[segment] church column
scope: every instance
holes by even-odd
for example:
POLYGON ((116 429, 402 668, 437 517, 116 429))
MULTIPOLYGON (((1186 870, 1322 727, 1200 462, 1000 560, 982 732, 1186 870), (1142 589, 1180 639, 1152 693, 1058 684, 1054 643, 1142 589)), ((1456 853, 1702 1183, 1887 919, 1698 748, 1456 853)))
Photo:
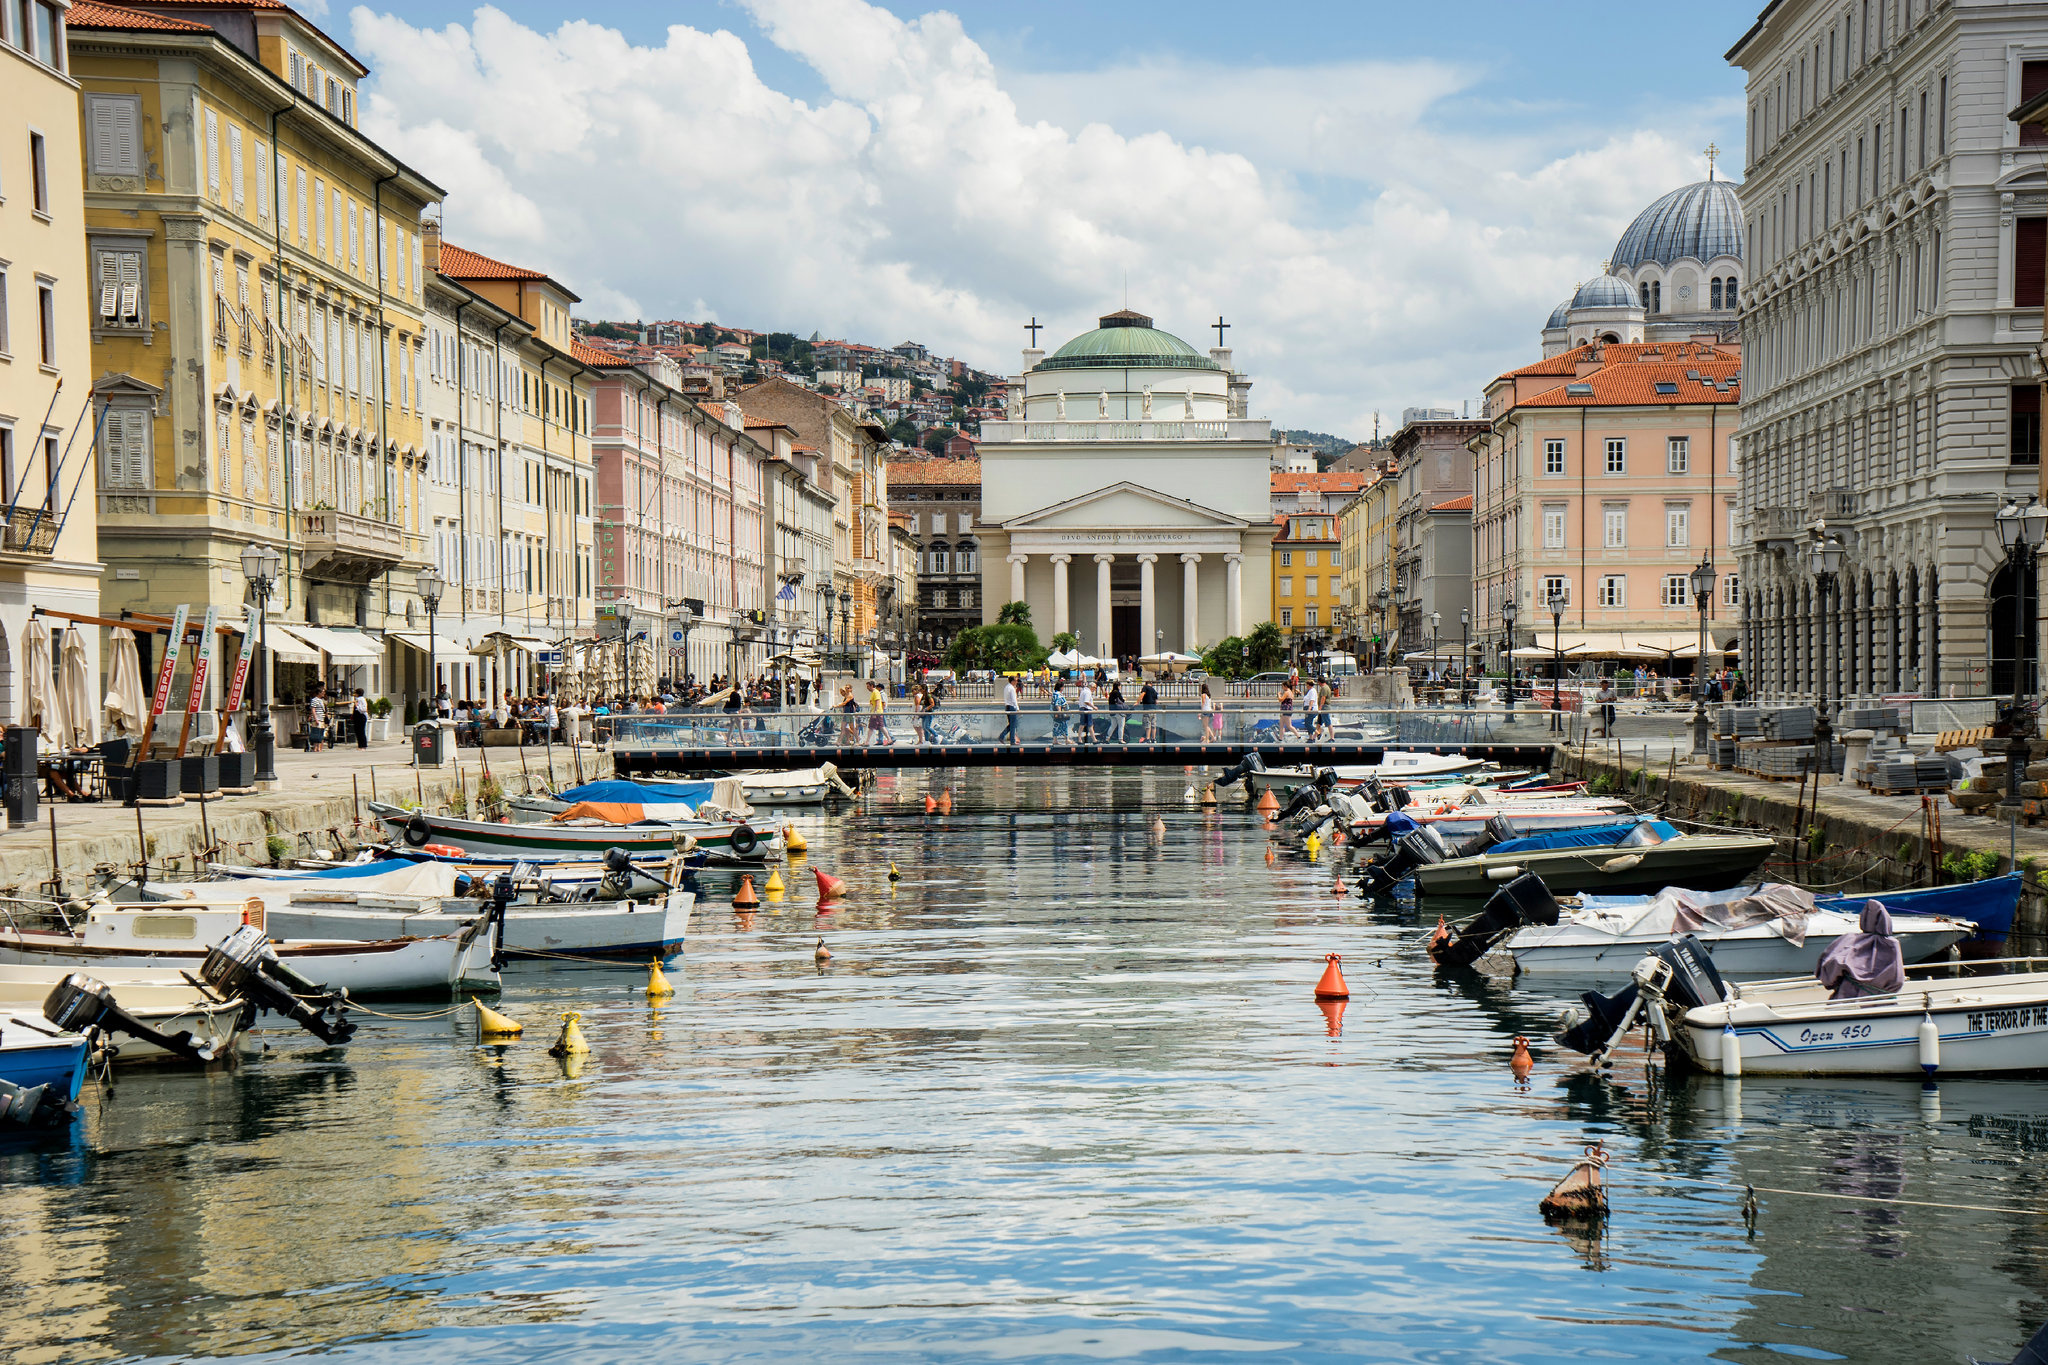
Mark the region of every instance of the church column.
POLYGON ((1225 636, 1235 637, 1243 635, 1242 568, 1244 556, 1240 553, 1228 553, 1224 556, 1226 569, 1225 606, 1226 619, 1225 636))
POLYGON ((1101 657, 1109 657, 1112 651, 1113 625, 1111 596, 1112 590, 1112 564, 1116 555, 1108 553, 1098 553, 1093 556, 1097 569, 1096 613, 1097 621, 1097 640, 1095 646, 1101 657))
POLYGON ((1025 568, 1028 556, 1018 553, 1012 553, 1007 556, 1007 561, 1010 566, 1010 588, 1009 601, 1022 601, 1025 597, 1025 568))
POLYGON ((1053 568, 1053 634, 1070 631, 1070 609, 1068 568, 1072 556, 1065 554, 1055 554, 1049 557, 1053 568))
POLYGON ((1155 571, 1158 555, 1149 553, 1136 555, 1140 568, 1141 611, 1139 656, 1153 652, 1161 647, 1156 638, 1158 629, 1157 625, 1155 571))
POLYGON ((1192 654, 1196 652, 1199 628, 1198 587, 1199 566, 1202 556, 1198 553, 1184 553, 1180 557, 1184 567, 1182 652, 1192 654))

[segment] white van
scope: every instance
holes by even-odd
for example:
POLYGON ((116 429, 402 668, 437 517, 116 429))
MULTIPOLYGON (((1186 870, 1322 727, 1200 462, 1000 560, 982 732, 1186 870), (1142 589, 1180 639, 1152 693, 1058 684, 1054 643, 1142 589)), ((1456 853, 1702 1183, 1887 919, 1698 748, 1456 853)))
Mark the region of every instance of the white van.
POLYGON ((1356 676, 1360 671, 1355 657, 1345 653, 1330 653, 1320 657, 1318 665, 1322 671, 1333 677, 1343 677, 1356 676))

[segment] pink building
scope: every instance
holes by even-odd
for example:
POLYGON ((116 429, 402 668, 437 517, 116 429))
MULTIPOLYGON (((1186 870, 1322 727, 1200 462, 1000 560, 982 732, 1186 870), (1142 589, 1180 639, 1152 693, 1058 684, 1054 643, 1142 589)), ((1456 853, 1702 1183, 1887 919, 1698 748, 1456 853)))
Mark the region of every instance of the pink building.
POLYGON ((686 660, 678 649, 668 661, 675 674, 692 673, 699 677, 760 670, 769 644, 747 617, 768 607, 762 513, 762 463, 770 453, 740 428, 744 420, 736 404, 699 405, 680 391, 680 367, 665 355, 636 363, 583 348, 576 357, 599 372, 593 391, 592 454, 596 486, 598 602, 623 604, 664 619, 679 612, 685 599, 703 603, 703 617, 692 621, 686 660))
POLYGON ((1700 620, 1687 575, 1705 559, 1719 575, 1707 622, 1712 647, 1726 647, 1739 632, 1732 535, 1737 489, 1733 460, 1741 361, 1738 343, 1694 340, 1581 346, 1497 377, 1486 390, 1488 430, 1470 440, 1474 456, 1474 638, 1489 643, 1495 666, 1505 634, 1501 608, 1512 597, 1519 609, 1515 646, 1548 649, 1561 642, 1566 658, 1645 661, 1665 672, 1692 669, 1700 620), (1550 598, 1560 591, 1567 601, 1559 641, 1554 637, 1550 598))

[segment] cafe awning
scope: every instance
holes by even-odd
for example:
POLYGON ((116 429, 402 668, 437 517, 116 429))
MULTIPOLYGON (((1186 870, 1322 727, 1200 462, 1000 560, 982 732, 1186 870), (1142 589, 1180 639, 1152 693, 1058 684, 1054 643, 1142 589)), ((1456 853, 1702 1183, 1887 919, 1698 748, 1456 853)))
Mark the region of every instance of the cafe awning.
POLYGON ((290 634, 311 648, 327 656, 331 663, 352 665, 380 662, 384 656, 383 640, 357 631, 346 631, 295 623, 284 626, 272 626, 273 641, 281 634, 290 634))
POLYGON ((503 631, 492 631, 481 637, 468 653, 473 656, 495 655, 501 647, 525 652, 530 654, 555 648, 554 642, 542 637, 503 631))
POLYGON ((267 634, 268 649, 276 661, 317 665, 320 663, 320 655, 317 649, 289 633, 283 624, 274 620, 269 623, 267 634))
MULTIPOLYGON (((444 636, 435 636, 431 641, 436 663, 445 666, 461 666, 472 662, 473 657, 468 651, 444 636)), ((386 634, 386 639, 396 641, 424 655, 429 654, 430 638, 426 631, 393 631, 386 634)))

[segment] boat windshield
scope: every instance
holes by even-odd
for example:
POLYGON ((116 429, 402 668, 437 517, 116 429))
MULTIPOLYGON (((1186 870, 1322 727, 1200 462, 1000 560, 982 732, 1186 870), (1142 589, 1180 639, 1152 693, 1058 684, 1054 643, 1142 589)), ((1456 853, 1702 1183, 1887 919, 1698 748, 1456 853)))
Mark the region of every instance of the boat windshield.
POLYGON ((1658 827, 1656 822, 1646 821, 1636 825, 1628 834, 1619 841, 1617 847, 1643 847, 1659 844, 1664 841, 1664 835, 1658 827))

